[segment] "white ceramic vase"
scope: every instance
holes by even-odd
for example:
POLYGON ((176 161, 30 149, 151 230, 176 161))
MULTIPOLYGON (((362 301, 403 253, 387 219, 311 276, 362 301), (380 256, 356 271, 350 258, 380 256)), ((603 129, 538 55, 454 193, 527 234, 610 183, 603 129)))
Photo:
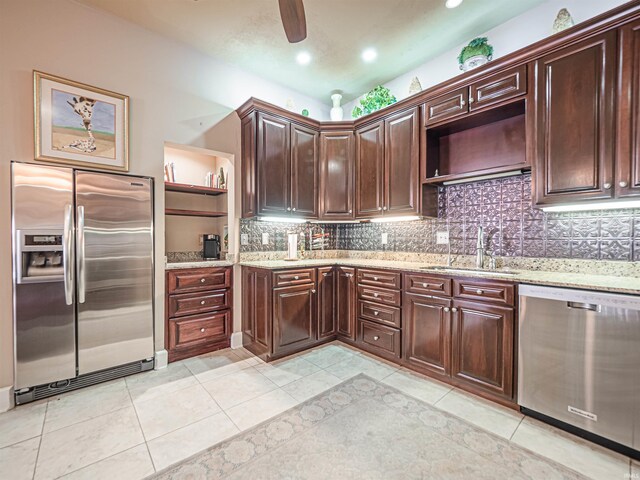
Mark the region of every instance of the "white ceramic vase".
POLYGON ((339 105, 342 98, 341 94, 336 93, 336 94, 331 95, 331 99, 333 103, 333 106, 330 111, 330 117, 332 121, 339 121, 343 120, 344 113, 343 108, 339 105))

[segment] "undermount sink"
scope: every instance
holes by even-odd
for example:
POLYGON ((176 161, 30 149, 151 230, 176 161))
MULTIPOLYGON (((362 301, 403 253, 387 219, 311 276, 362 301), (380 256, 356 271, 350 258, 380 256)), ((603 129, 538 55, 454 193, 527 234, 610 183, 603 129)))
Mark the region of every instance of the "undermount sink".
POLYGON ((491 270, 471 268, 460 268, 444 266, 431 266, 429 267, 422 267, 422 269, 429 270, 446 272, 447 273, 458 273, 463 274, 470 273, 483 275, 500 276, 513 276, 518 273, 512 271, 496 270, 491 270))

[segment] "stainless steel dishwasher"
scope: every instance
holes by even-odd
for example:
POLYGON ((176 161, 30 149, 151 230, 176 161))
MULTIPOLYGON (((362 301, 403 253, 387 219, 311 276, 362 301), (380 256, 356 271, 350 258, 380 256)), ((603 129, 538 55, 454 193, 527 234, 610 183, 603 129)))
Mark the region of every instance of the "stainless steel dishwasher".
POLYGON ((518 401, 526 414, 542 414, 542 419, 553 419, 578 429, 577 433, 621 451, 640 450, 640 297, 627 295, 526 285, 519 287, 520 303, 519 328, 518 401))

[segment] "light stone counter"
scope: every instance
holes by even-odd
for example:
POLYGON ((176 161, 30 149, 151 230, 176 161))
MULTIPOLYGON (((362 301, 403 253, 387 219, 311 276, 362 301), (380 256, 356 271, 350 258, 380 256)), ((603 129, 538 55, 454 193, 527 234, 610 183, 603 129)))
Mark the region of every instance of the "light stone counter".
MULTIPOLYGON (((240 265, 274 270, 283 269, 315 267, 337 265, 366 268, 375 268, 444 275, 455 277, 482 278, 531 284, 614 292, 619 293, 640 294, 640 275, 634 274, 634 270, 640 267, 637 262, 625 262, 631 266, 616 262, 607 262, 618 264, 623 275, 594 274, 583 271, 579 272, 570 272, 565 270, 574 270, 570 264, 564 264, 560 261, 557 262, 557 271, 550 271, 540 270, 540 261, 534 263, 538 259, 532 259, 531 269, 525 268, 526 262, 519 261, 518 268, 512 268, 506 260, 507 268, 502 268, 484 273, 476 273, 472 271, 451 273, 428 268, 444 264, 436 260, 442 260, 444 256, 437 258, 429 258, 427 262, 399 260, 385 260, 377 258, 344 258, 304 259, 296 261, 268 260, 241 261, 240 265), (501 275, 500 272, 513 272, 514 275, 501 275)), ((454 268, 469 268, 468 259, 461 259, 459 264, 454 264, 454 268)), ((605 269, 598 269, 604 272, 612 271, 613 267, 605 269)), ((579 267, 589 267, 587 263, 579 267)), ((596 264, 602 262, 590 262, 596 264)))
POLYGON ((165 270, 183 269, 190 268, 203 268, 218 267, 233 266, 233 263, 229 261, 219 260, 214 260, 210 261, 200 261, 180 262, 176 262, 166 263, 165 270))

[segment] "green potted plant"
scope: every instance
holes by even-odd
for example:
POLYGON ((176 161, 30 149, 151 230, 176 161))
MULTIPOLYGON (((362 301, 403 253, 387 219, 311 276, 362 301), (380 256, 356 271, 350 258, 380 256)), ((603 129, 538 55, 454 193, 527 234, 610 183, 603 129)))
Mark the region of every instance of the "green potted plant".
POLYGON ((494 49, 488 42, 488 37, 479 37, 472 40, 468 45, 463 48, 458 57, 458 60, 461 70, 467 71, 477 67, 483 65, 492 60, 492 57, 494 49))
POLYGON ((388 106, 397 102, 396 97, 392 95, 389 89, 381 85, 378 85, 366 94, 360 101, 360 105, 355 107, 352 112, 352 118, 358 118, 362 116, 367 115, 387 106, 388 106))

